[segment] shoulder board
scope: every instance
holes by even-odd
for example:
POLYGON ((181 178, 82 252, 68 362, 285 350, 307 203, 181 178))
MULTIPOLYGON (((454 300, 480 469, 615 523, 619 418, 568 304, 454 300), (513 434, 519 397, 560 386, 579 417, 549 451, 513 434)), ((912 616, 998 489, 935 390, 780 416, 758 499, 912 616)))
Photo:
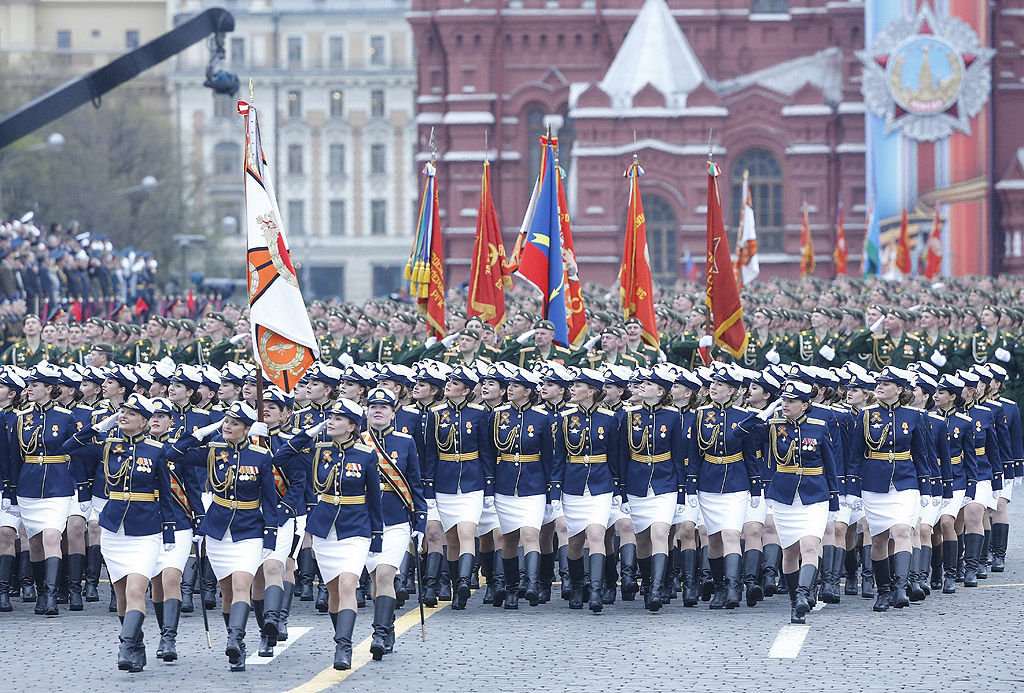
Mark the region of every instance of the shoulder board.
POLYGON ((353 448, 364 452, 373 452, 373 448, 357 441, 353 446, 353 448))
POLYGON ((637 410, 641 407, 634 403, 624 403, 622 409, 626 411, 632 411, 637 410))
POLYGON ((295 433, 292 433, 283 431, 279 431, 277 435, 284 440, 290 440, 295 437, 295 433))
POLYGON ((508 410, 511 408, 511 404, 507 403, 501 405, 494 408, 493 411, 501 411, 508 410))
POLYGON ((399 431, 395 431, 394 430, 393 435, 400 438, 408 439, 412 439, 412 436, 406 433, 404 433, 399 431))
POLYGON ((154 438, 150 437, 146 437, 143 442, 156 446, 162 447, 163 443, 154 438))
POLYGON ((71 410, 64 407, 55 405, 53 409, 56 411, 63 413, 70 414, 72 413, 71 410))
POLYGON ((598 407, 597 410, 598 411, 607 415, 613 416, 616 414, 613 410, 606 407, 598 407))
POLYGON ((577 405, 569 405, 559 410, 558 414, 566 414, 571 413, 577 411, 577 405))
POLYGON ((32 409, 31 405, 28 406, 17 410, 14 412, 19 415, 25 414, 29 413, 32 409))
POLYGON ((467 403, 467 408, 471 408, 477 410, 486 410, 486 407, 480 404, 476 403, 467 403))
POLYGON ((861 409, 861 412, 875 409, 879 408, 877 404, 872 404, 867 406, 866 406, 861 409))
POLYGON ((311 407, 307 405, 307 406, 301 408, 294 411, 292 415, 297 415, 311 409, 311 407))
POLYGON ((747 408, 739 405, 733 405, 728 408, 733 409, 743 412, 747 412, 751 410, 747 408))
POLYGON ((207 411, 197 406, 190 406, 188 410, 194 413, 208 413, 207 411))
POLYGON ((883 339, 886 338, 887 334, 874 334, 874 332, 871 336, 872 339, 877 340, 883 339))
POLYGON ((712 405, 708 404, 710 405, 703 405, 697 408, 697 411, 701 411, 710 410, 713 408, 712 405))
POLYGON ((224 448, 228 447, 226 443, 219 441, 216 441, 208 443, 207 447, 212 448, 224 448))
POLYGON ((439 411, 445 409, 448 405, 444 402, 440 402, 429 407, 429 411, 439 411))
POLYGON ((805 420, 809 423, 820 425, 826 425, 826 422, 824 420, 816 418, 809 417, 805 420))
POLYGON ((555 345, 555 351, 560 352, 560 353, 571 354, 571 352, 567 348, 560 345, 555 345))
POLYGON ((921 408, 912 406, 910 405, 905 405, 905 408, 919 413, 925 413, 925 410, 921 408))
POLYGON ((400 408, 401 410, 409 412, 416 412, 417 408, 415 404, 409 404, 405 405, 402 405, 400 408))
POLYGON ((932 412, 928 412, 928 417, 934 419, 938 421, 945 421, 945 418, 939 415, 932 412))
POLYGON ((547 415, 551 413, 551 412, 544 404, 538 404, 531 407, 530 410, 547 415))
POLYGON ((527 352, 536 350, 536 347, 531 345, 532 346, 526 346, 522 347, 521 352, 527 352))
POLYGON ((253 444, 249 444, 249 448, 260 453, 269 453, 269 449, 265 447, 259 445, 253 444))
POLYGON ((955 412, 954 416, 963 419, 964 421, 973 422, 973 420, 971 417, 959 412, 955 412))
POLYGON ((999 397, 997 401, 1004 404, 1012 404, 1017 405, 1014 401, 1009 399, 1005 397, 999 397))

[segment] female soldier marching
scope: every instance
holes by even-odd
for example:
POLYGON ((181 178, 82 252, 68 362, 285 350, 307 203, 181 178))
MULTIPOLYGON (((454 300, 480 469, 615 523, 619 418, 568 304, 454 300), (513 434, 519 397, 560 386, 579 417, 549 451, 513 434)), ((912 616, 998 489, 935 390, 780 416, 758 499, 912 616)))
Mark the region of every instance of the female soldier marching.
POLYGON ((204 535, 209 559, 223 596, 222 613, 228 634, 225 652, 233 671, 245 671, 245 630, 250 611, 250 587, 260 563, 270 555, 275 547, 278 524, 277 497, 270 453, 267 449, 250 443, 249 435, 267 435, 266 424, 256 425, 256 412, 245 403, 235 402, 226 411, 223 419, 207 426, 171 444, 168 456, 170 462, 206 469, 206 482, 213 491, 213 500, 200 526, 200 532, 204 535), (202 443, 219 428, 220 440, 202 443))
POLYGON ((791 381, 784 386, 778 402, 744 420, 737 428, 740 437, 750 434, 759 447, 766 443, 769 456, 768 465, 775 470, 766 490, 766 502, 771 504, 776 530, 783 549, 782 567, 791 602, 791 623, 803 624, 810 607, 810 592, 816 576, 820 545, 826 530, 828 514, 839 509, 838 483, 833 446, 829 442, 828 425, 824 420, 807 416, 811 407, 812 387, 804 383, 791 381))
POLYGON ((151 576, 155 575, 161 549, 161 533, 164 541, 163 549, 169 550, 175 541, 170 504, 172 495, 162 443, 146 436, 146 423, 153 413, 153 404, 141 395, 133 394, 120 406, 119 412, 77 433, 63 445, 64 452, 98 458, 108 500, 100 513, 101 547, 111 582, 117 597, 119 615, 122 619, 118 669, 139 673, 146 662, 142 631, 145 614, 145 595, 151 576), (112 429, 115 425, 119 427, 101 442, 89 442, 97 435, 112 429))
POLYGON ((356 616, 356 587, 369 555, 381 552, 383 530, 379 473, 373 449, 359 441, 358 428, 363 417, 363 409, 353 401, 343 398, 326 410, 327 419, 308 430, 299 432, 274 455, 278 464, 292 464, 294 457, 309 470, 307 485, 320 499, 307 517, 306 531, 313 536, 312 547, 318 557, 321 574, 327 586, 330 613, 334 628, 335 653, 334 668, 340 670, 351 669, 352 637, 356 616), (324 431, 328 440, 317 442, 320 431, 324 431))

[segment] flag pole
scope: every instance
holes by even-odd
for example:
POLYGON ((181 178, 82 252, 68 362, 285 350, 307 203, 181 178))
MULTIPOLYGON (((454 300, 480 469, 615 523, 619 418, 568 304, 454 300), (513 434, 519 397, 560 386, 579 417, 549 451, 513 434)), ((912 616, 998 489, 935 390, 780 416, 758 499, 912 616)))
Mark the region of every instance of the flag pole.
MULTIPOLYGON (((712 317, 710 305, 705 309, 705 335, 712 335, 711 322, 712 317)), ((708 150, 708 164, 712 164, 713 154, 713 147, 712 142, 713 128, 709 129, 708 150)), ((712 347, 707 349, 705 353, 702 355, 705 365, 711 364, 711 352, 712 347)), ((707 283, 711 280, 706 276, 706 284, 705 293, 707 297, 707 283)), ((708 274, 706 267, 706 274, 708 274)))
MULTIPOLYGON (((258 370, 256 381, 256 396, 255 407, 257 415, 257 421, 262 423, 264 420, 264 414, 262 405, 264 388, 263 377, 263 368, 261 364, 258 370)), ((249 84, 249 97, 250 108, 254 103, 254 82, 252 77, 250 77, 249 84)))

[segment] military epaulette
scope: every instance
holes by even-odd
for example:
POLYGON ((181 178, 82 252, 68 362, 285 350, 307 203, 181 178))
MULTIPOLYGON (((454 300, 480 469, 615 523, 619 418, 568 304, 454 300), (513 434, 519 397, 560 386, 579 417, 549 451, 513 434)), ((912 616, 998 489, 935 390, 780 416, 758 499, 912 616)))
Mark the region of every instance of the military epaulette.
POLYGON ((33 408, 32 405, 28 405, 30 406, 24 407, 25 408, 15 410, 15 414, 20 416, 28 413, 32 411, 33 408))
POLYGON ((436 404, 429 407, 429 410, 433 412, 436 411, 440 411, 448 407, 447 402, 441 402, 436 404))
POLYGON ((945 418, 933 412, 928 412, 928 417, 934 419, 938 421, 945 421, 945 418))
POLYGON ((62 413, 71 414, 71 410, 65 407, 57 405, 54 405, 54 410, 62 413))
POLYGON ((513 406, 509 403, 505 403, 494 408, 493 411, 501 411, 510 410, 511 406, 513 406))
POLYGON ((270 452, 268 448, 258 445, 250 443, 248 447, 253 450, 257 452, 265 454, 270 452))
POLYGON ((885 339, 888 335, 883 333, 881 334, 872 333, 871 338, 875 340, 885 339))
POLYGON ((324 448, 328 448, 333 446, 333 441, 316 441, 314 444, 314 448, 320 449, 324 448))
POLYGON ((596 410, 607 415, 613 416, 616 414, 613 410, 606 407, 602 407, 598 406, 596 410))
POLYGON ((393 434, 397 437, 409 439, 412 439, 412 436, 407 433, 402 432, 398 431, 394 431, 393 434))
POLYGON ((708 405, 703 405, 697 408, 698 411, 709 410, 714 408, 714 406, 710 404, 706 404, 708 405))
POLYGON ((768 424, 782 424, 787 423, 788 420, 784 418, 772 418, 767 421, 768 424))
POLYGON ((146 437, 143 442, 148 443, 153 445, 162 446, 163 442, 151 437, 146 437))
POLYGON ((196 413, 208 413, 207 411, 197 406, 190 406, 188 410, 189 411, 196 413))
POLYGON ((551 410, 546 407, 546 406, 542 404, 538 404, 531 407, 530 410, 547 415, 551 414, 551 410))
POLYGON ((956 412, 953 416, 958 417, 968 422, 973 422, 973 419, 965 414, 960 412, 956 412))
POLYGON ((401 410, 406 411, 412 413, 419 413, 419 407, 415 404, 407 404, 400 407, 401 410))
POLYGON ((1005 397, 1000 397, 996 400, 1002 403, 1016 404, 1014 401, 1009 399, 1005 397))
POLYGON ((559 414, 566 414, 576 412, 578 409, 577 405, 571 404, 563 408, 558 411, 559 414))
POLYGON ((292 432, 280 431, 276 434, 284 440, 290 440, 294 438, 296 434, 292 432))
POLYGON ((227 443, 220 441, 213 441, 209 443, 208 442, 207 447, 212 448, 224 448, 228 447, 227 443))
POLYGON ((877 404, 873 404, 866 406, 861 409, 862 412, 879 408, 877 404))
POLYGON ((465 407, 470 408, 477 410, 486 410, 485 406, 477 403, 467 403, 465 407))
POLYGON ((920 413, 925 413, 925 411, 923 408, 911 406, 912 405, 905 405, 905 408, 920 413))
POLYGON ((810 423, 818 425, 826 425, 826 422, 824 420, 816 418, 809 417, 805 420, 809 423, 810 423))
POLYGON ((357 441, 353 446, 353 448, 364 452, 373 452, 373 448, 357 441))

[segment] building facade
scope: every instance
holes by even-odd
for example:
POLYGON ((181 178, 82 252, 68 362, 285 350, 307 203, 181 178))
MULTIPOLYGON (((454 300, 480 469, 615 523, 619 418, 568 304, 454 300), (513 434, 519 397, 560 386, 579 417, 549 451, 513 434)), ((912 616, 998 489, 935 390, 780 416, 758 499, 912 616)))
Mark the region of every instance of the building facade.
POLYGON ((222 6, 235 16, 236 30, 226 37, 226 68, 239 76, 243 86, 237 98, 214 95, 203 84, 209 48, 201 43, 176 58, 169 75, 177 124, 185 154, 200 178, 201 203, 209 210, 210 227, 222 235, 218 247, 225 274, 242 277, 245 253, 242 169, 243 126, 236 99, 248 98, 247 83, 253 79, 256 106, 261 113, 261 133, 297 272, 307 298, 335 296, 355 302, 400 291, 405 263, 411 250, 419 183, 414 162, 416 129, 414 123, 415 71, 412 32, 405 18, 409 0, 382 0, 370 3, 354 0, 229 0, 210 4, 201 0, 178 0, 173 20, 180 23, 209 6, 222 6))
MULTIPOLYGON (((865 102, 861 92, 862 64, 855 53, 865 48, 865 2, 861 0, 442 0, 414 0, 410 17, 418 53, 417 121, 421 139, 434 127, 441 147, 439 175, 450 283, 465 281, 471 253, 486 133, 498 214, 509 244, 519 227, 539 168, 538 137, 548 131, 558 135, 581 278, 607 284, 616 280, 620 261, 629 190, 622 176, 635 150, 646 173, 641 182, 654 276, 666 281, 682 276, 687 253, 701 262, 705 249, 708 148, 721 168, 720 186, 726 222, 734 228, 739 219, 741 184, 747 172, 756 216, 762 276, 798 277, 802 212, 807 209, 821 276, 831 277, 836 215, 842 202, 852 271, 857 271, 871 193, 866 188, 865 102)), ((1020 268, 1024 216, 1022 154, 1024 134, 1012 125, 1023 87, 1019 42, 1024 34, 1024 1, 1004 0, 987 17, 981 43, 997 45, 989 104, 995 125, 984 124, 991 150, 983 199, 991 212, 988 227, 957 230, 993 252, 979 254, 980 272, 1020 268)), ((950 0, 950 10, 975 11, 958 0, 950 0)), ((972 265, 953 272, 978 271, 972 265)))

